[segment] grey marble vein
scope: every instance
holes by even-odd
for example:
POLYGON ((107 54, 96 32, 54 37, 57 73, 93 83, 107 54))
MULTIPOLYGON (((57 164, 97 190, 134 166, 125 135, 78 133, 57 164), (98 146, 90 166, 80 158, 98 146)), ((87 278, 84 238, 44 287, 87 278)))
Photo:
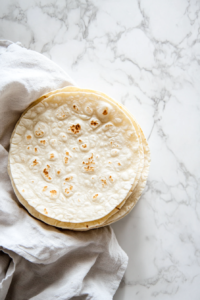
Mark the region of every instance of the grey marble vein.
POLYGON ((116 300, 149 300, 153 299, 200 300, 200 128, 200 1, 192 0, 150 0, 107 0, 69 0, 0 0, 0 38, 9 39, 15 42, 20 42, 26 47, 42 53, 63 67, 80 86, 101 90, 125 105, 134 115, 143 128, 151 148, 152 160, 149 179, 144 193, 134 210, 124 219, 113 225, 120 244, 130 257, 129 265, 123 280, 114 298, 116 300))

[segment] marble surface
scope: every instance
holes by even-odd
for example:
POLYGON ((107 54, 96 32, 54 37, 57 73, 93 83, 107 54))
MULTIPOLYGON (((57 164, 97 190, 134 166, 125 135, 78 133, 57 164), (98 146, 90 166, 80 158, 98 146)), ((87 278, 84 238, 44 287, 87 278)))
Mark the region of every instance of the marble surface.
POLYGON ((200 300, 200 154, 200 1, 170 0, 70 0, 28 0, 8 1, 0 0, 0 38, 10 39, 15 42, 19 41, 26 47, 42 53, 64 68, 79 86, 101 90, 125 105, 133 114, 141 125, 150 144, 152 160, 149 178, 146 189, 135 209, 124 219, 113 225, 119 243, 129 256, 129 265, 123 280, 113 300, 147 300, 155 299, 200 300))

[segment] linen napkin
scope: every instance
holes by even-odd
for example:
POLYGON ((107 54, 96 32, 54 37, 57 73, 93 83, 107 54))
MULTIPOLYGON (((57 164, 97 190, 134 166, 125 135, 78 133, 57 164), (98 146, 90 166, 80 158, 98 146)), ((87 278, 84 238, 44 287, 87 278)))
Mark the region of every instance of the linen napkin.
POLYGON ((70 85, 74 85, 72 79, 58 66, 43 55, 27 49, 20 44, 7 41, 0 41, 0 300, 52 299, 65 300, 69 299, 78 300, 111 300, 118 286, 128 264, 128 257, 118 244, 113 231, 109 226, 84 232, 76 232, 68 230, 61 230, 45 224, 29 215, 19 202, 14 193, 7 172, 7 165, 9 141, 14 126, 21 114, 29 104, 47 92, 70 85))

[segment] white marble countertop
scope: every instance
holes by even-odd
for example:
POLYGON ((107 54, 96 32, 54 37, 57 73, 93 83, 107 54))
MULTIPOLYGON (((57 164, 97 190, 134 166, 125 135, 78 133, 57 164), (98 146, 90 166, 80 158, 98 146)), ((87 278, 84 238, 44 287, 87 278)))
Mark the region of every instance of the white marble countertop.
POLYGON ((64 68, 79 86, 103 91, 125 105, 133 114, 141 125, 150 144, 152 160, 149 178, 145 192, 134 210, 124 219, 113 225, 118 241, 129 257, 129 264, 124 278, 114 298, 116 300, 148 300, 155 299, 200 300, 200 146, 200 1, 173 0, 115 0, 76 0, 72 1, 56 0, 0 0, 0 38, 10 39, 15 42, 19 41, 26 47, 42 53, 64 68))

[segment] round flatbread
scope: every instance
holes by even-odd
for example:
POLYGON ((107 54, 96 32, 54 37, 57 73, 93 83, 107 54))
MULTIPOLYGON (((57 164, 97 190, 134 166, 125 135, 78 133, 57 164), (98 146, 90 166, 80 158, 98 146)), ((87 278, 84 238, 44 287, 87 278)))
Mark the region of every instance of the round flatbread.
MULTIPOLYGON (((121 219, 127 215, 134 207, 140 198, 145 187, 148 176, 151 159, 149 146, 142 130, 128 110, 124 107, 122 107, 130 118, 134 125, 137 129, 137 133, 140 139, 140 149, 141 153, 139 170, 138 171, 134 186, 133 187, 133 191, 129 197, 124 201, 121 203, 121 207, 119 208, 118 206, 118 211, 107 219, 104 223, 103 226, 108 225, 113 223, 121 219), (142 152, 141 150, 142 147, 142 152)), ((51 95, 53 93, 57 93, 61 91, 67 92, 72 91, 78 91, 96 93, 105 97, 106 98, 110 99, 110 101, 114 101, 114 100, 103 93, 87 89, 82 89, 75 87, 68 87, 52 92, 51 92, 47 95, 51 95)), ((120 107, 122 106, 117 103, 120 107)))
POLYGON ((9 158, 9 164, 11 179, 16 193, 19 199, 34 216, 48 223, 59 227, 83 230, 97 227, 104 224, 107 219, 118 212, 139 181, 144 160, 143 147, 141 142, 141 134, 138 135, 139 128, 136 122, 130 119, 121 106, 98 94, 87 92, 70 92, 68 87, 68 92, 64 93, 65 89, 46 95, 38 100, 25 112, 15 128, 11 141, 11 148, 9 158), (92 189, 90 183, 94 179, 95 181, 92 189), (127 162, 124 157, 129 158, 127 162))

